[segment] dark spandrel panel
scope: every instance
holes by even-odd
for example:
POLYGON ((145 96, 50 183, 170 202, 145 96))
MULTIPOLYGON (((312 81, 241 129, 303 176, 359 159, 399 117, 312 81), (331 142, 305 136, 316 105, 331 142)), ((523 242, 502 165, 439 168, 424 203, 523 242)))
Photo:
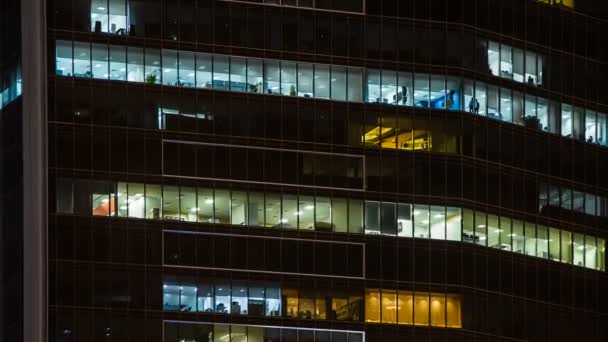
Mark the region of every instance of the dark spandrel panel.
POLYGON ((163 157, 164 175, 177 178, 205 179, 272 184, 280 184, 305 187, 332 188, 363 190, 365 186, 363 156, 332 153, 320 153, 312 151, 268 148, 250 146, 214 144, 169 140, 164 140, 163 145, 163 157))
POLYGON ((223 269, 246 272, 270 272, 290 274, 315 275, 322 275, 336 277, 359 278, 364 276, 363 267, 349 267, 349 264, 357 263, 363 265, 363 248, 362 244, 280 238, 267 238, 255 236, 241 236, 221 234, 194 233, 170 231, 164 231, 164 265, 169 266, 176 266, 217 269, 223 269), (277 251, 280 255, 278 263, 269 253, 246 257, 246 251, 250 244, 258 248, 262 242, 266 251, 277 251), (207 254, 211 250, 211 259, 198 257, 199 253, 207 254), (352 255, 346 254, 354 251, 352 255))

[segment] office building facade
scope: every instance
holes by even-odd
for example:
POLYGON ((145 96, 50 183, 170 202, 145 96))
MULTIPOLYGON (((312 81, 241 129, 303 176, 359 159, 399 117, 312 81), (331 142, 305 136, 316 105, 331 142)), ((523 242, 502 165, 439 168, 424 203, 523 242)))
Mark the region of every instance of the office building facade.
POLYGON ((23 2, 44 20, 26 34, 35 44, 23 44, 23 82, 13 82, 32 116, 23 125, 41 129, 22 138, 34 161, 23 165, 25 185, 22 212, 25 242, 41 253, 23 251, 43 287, 26 288, 24 312, 42 312, 31 336, 46 336, 49 341, 398 341, 603 341, 608 339, 608 281, 605 252, 608 224, 608 95, 602 90, 608 71, 606 5, 590 1, 484 0, 470 1, 424 0, 51 0, 23 2))

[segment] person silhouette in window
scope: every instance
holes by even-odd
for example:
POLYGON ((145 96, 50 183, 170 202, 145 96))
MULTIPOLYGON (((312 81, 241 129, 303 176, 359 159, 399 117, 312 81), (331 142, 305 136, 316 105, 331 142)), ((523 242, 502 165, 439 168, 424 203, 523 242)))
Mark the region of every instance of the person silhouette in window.
POLYGON ((468 107, 470 113, 474 113, 475 108, 475 104, 476 100, 474 97, 472 97, 469 102, 468 107))
POLYGON ((475 101, 475 105, 474 112, 475 114, 479 114, 480 104, 476 99, 475 101))
POLYGON ((528 76, 527 83, 530 85, 534 85, 534 78, 533 80, 532 76, 528 76))
POLYGON ((402 104, 405 105, 407 104, 407 100, 408 94, 407 87, 403 86, 402 87, 402 104))

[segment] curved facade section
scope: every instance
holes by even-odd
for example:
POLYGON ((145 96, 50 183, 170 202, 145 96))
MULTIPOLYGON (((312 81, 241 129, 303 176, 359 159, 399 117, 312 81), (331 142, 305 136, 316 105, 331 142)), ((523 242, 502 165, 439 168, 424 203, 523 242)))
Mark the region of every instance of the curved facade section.
POLYGON ((608 58, 602 47, 607 25, 600 19, 584 15, 585 1, 395 1, 287 0, 263 1, 184 0, 54 0, 48 2, 49 260, 49 341, 101 340, 196 341, 530 341, 602 341, 608 337, 606 250, 608 211, 608 98, 603 90, 608 58))

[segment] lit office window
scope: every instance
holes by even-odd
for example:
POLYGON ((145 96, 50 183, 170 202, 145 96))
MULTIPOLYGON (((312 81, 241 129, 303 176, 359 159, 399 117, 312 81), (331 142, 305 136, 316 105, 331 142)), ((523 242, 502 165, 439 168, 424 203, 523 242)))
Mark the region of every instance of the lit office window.
POLYGON ((128 55, 127 64, 127 71, 126 80, 130 82, 144 83, 144 52, 143 48, 131 47, 127 47, 127 57, 128 55))
POLYGON ((495 76, 499 76, 501 72, 500 64, 501 60, 500 52, 499 43, 490 41, 488 45, 488 65, 490 73, 495 76))
POLYGON ((56 75, 61 76, 73 76, 73 63, 74 59, 72 56, 72 42, 68 41, 58 40, 56 43, 56 75))
POLYGON ((102 44, 91 44, 91 58, 93 74, 93 78, 95 78, 107 80, 109 76, 108 50, 108 45, 102 44))
POLYGON ((314 76, 314 71, 313 64, 305 63, 299 63, 298 66, 298 81, 297 79, 298 85, 298 96, 310 98, 314 96, 314 84, 313 80, 314 76))
MULTIPOLYGON (((213 68, 212 59, 211 55, 203 53, 196 53, 196 58, 195 62, 196 74, 195 76, 196 80, 196 87, 201 88, 212 88, 212 72, 213 68)), ((260 72, 260 91, 261 93, 261 69, 260 72)))
POLYGON ((126 47, 122 46, 110 46, 109 55, 109 77, 111 80, 126 81, 127 79, 127 51, 126 47))
MULTIPOLYGON (((227 91, 260 93, 328 99, 339 101, 380 103, 380 104, 454 110, 459 110, 558 134, 584 142, 608 146, 606 114, 554 102, 546 99, 475 81, 442 75, 419 74, 381 70, 248 58, 170 50, 161 50, 77 42, 70 43, 59 39, 56 43, 56 75, 116 80, 192 88, 212 88, 227 91)), ((532 71, 536 72, 535 85, 541 76, 542 57, 528 52, 526 59, 532 71)), ((518 62, 520 51, 512 49, 514 77, 517 78, 518 62)), ((414 149, 415 142, 406 146, 397 143, 397 148, 414 149)), ((429 141, 423 145, 429 150, 432 145, 429 141)), ((426 132, 425 136, 431 137, 432 133, 426 132)), ((393 149, 393 143, 385 145, 393 149)))
POLYGON ((461 328, 461 305, 459 296, 433 293, 388 290, 386 289, 366 289, 365 298, 365 321, 371 323, 382 323, 455 328, 461 328))
POLYGON ((178 84, 183 87, 195 87, 196 83, 195 64, 195 54, 191 52, 187 52, 179 51, 178 54, 179 63, 178 72, 178 84))
POLYGON ((91 31, 97 33, 106 33, 123 35, 127 34, 127 0, 91 0, 91 31))
MULTIPOLYGON (((394 236, 423 239, 460 241, 594 269, 604 270, 605 240, 589 235, 575 234, 574 241, 571 232, 506 217, 463 208, 418 204, 371 201, 289 194, 260 193, 207 188, 120 182, 96 182, 72 181, 60 179, 57 183, 57 212, 107 216, 185 221, 212 224, 226 224, 335 232, 394 236), (75 203, 73 198, 90 198, 87 203, 75 203), (574 245, 583 247, 575 250, 574 245)), ((548 191, 552 205, 560 206, 559 195, 550 195, 558 191, 549 186, 548 191)), ((568 194, 568 204, 573 192, 563 189, 562 194, 568 194)), ((587 196, 578 196, 583 200, 587 196)))

